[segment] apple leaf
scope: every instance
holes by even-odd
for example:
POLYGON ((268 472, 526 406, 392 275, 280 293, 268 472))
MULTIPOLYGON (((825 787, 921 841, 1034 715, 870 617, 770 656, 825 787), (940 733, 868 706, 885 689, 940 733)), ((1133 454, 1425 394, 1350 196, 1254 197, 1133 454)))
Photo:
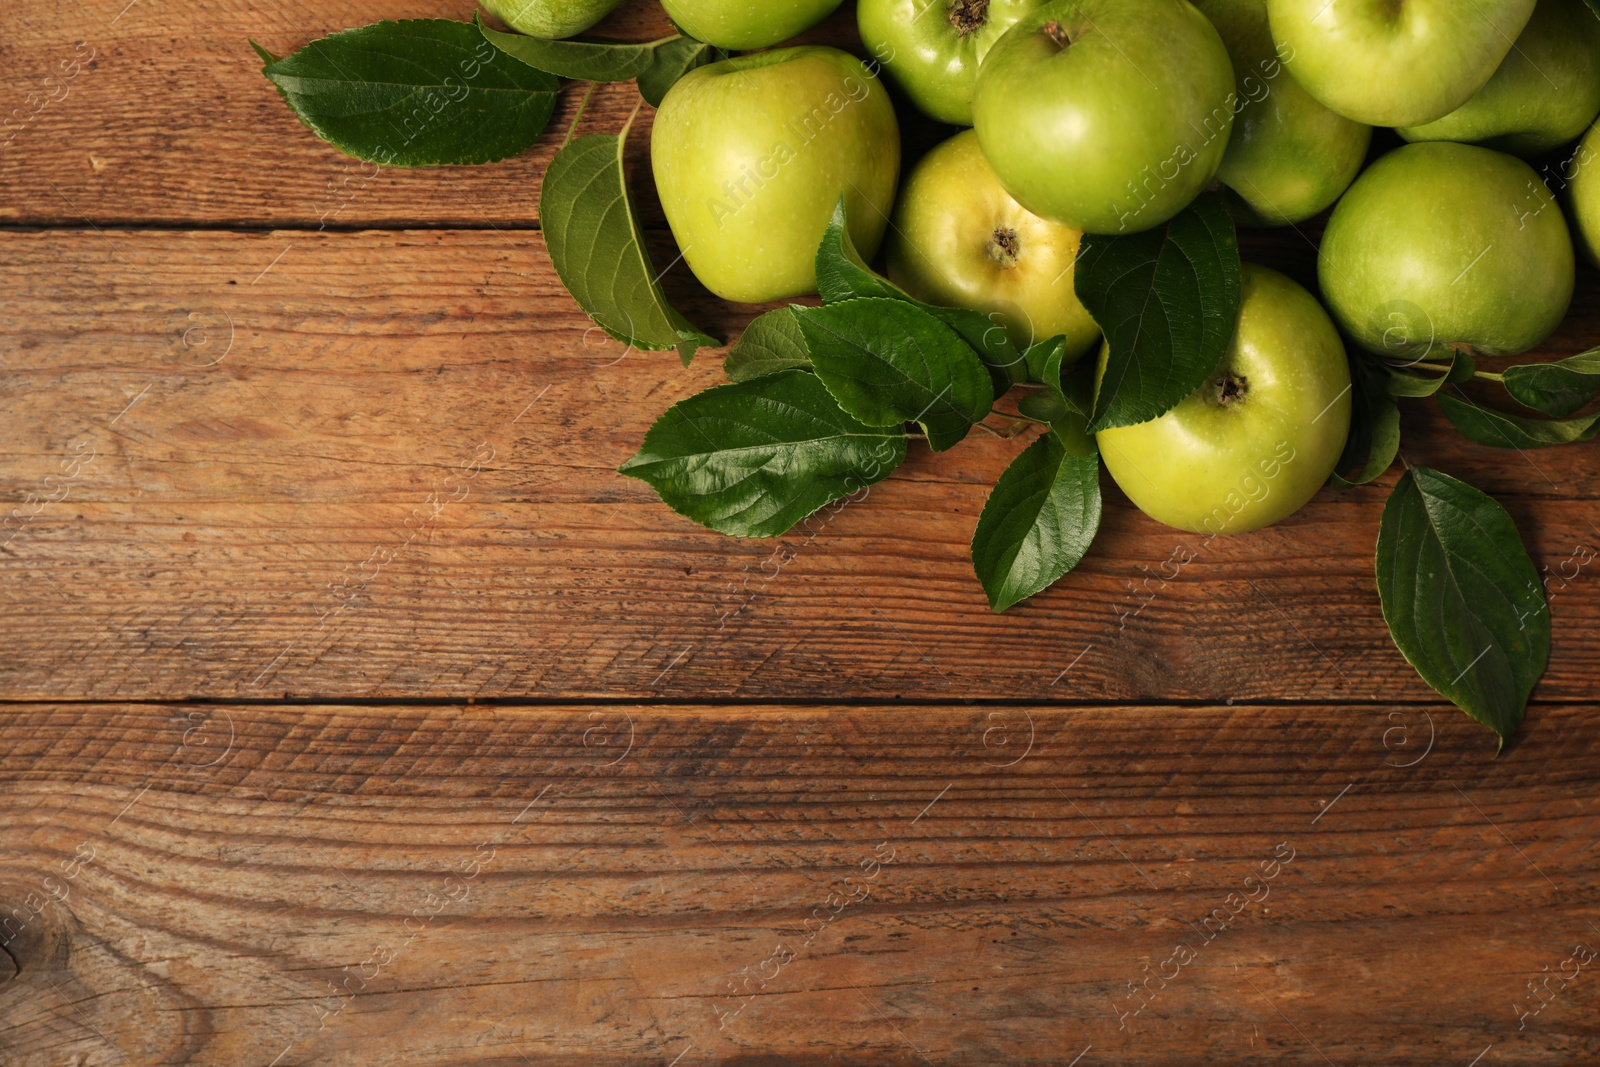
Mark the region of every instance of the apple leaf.
POLYGON ((625 81, 637 76, 650 66, 657 47, 679 39, 678 35, 647 43, 632 43, 576 39, 550 40, 521 34, 497 31, 484 26, 480 17, 475 15, 474 21, 483 37, 499 50, 529 66, 559 77, 587 81, 608 82, 625 81))
POLYGON ((746 328, 725 359, 724 368, 729 380, 736 382, 746 381, 791 369, 810 370, 812 364, 794 307, 785 307, 767 313, 753 320, 746 328))
POLYGON ((620 467, 621 473, 648 482, 671 509, 718 532, 741 537, 779 536, 823 505, 880 481, 904 461, 907 441, 902 429, 867 426, 844 412, 815 375, 793 370, 705 390, 670 407, 647 432, 640 450, 620 467))
POLYGON ((1600 395, 1600 347, 1556 362, 1513 366, 1503 372, 1503 386, 1518 402, 1531 409, 1551 416, 1564 417, 1573 414, 1600 395))
POLYGON ((849 235, 843 196, 840 196, 815 259, 819 292, 825 304, 863 298, 886 298, 904 301, 929 313, 959 334, 989 368, 995 395, 1003 394, 1012 384, 1024 380, 1027 369, 1024 354, 1019 351, 1002 325, 980 312, 962 308, 950 308, 927 304, 917 300, 866 266, 849 235))
POLYGON ((1045 388, 1024 395, 1018 402, 1018 411, 1024 416, 1054 425, 1061 424, 1075 416, 1081 426, 1086 423, 1092 408, 1092 381, 1088 375, 1076 376, 1071 389, 1066 387, 1062 373, 1066 350, 1066 338, 1060 336, 1031 346, 1027 354, 1031 377, 1045 388))
POLYGON ((351 156, 381 164, 408 167, 444 164, 479 164, 504 159, 524 151, 538 139, 553 113, 558 83, 551 75, 505 59, 471 24, 442 18, 379 22, 314 40, 286 57, 278 57, 250 42, 264 62, 263 70, 298 117, 315 134, 351 156))
POLYGON ((562 283, 585 312, 612 337, 640 349, 678 349, 686 366, 699 346, 717 346, 717 341, 689 323, 666 301, 643 240, 627 186, 623 156, 628 129, 617 135, 589 135, 572 140, 553 158, 544 176, 539 207, 540 222, 549 254, 562 283))
POLYGON ((1389 375, 1386 369, 1363 357, 1357 357, 1352 362, 1352 424, 1344 450, 1328 483, 1331 487, 1343 489, 1369 483, 1388 471, 1397 456, 1401 437, 1399 407, 1387 384, 1389 375))
POLYGON ((1592 440, 1600 431, 1600 413, 1570 420, 1547 420, 1522 418, 1479 406, 1463 395, 1459 398, 1441 393, 1437 399, 1440 408, 1457 430, 1470 440, 1481 445, 1522 450, 1592 440))
POLYGON ((1545 670, 1550 650, 1550 615, 1538 575, 1507 512, 1489 496, 1445 474, 1419 466, 1404 473, 1385 506, 1377 545, 1376 576, 1384 617, 1397 648, 1430 686, 1501 736, 1501 747, 1520 725, 1531 690, 1545 670))
POLYGON ((846 412, 870 425, 884 426, 915 422, 922 426, 934 451, 943 451, 960 442, 991 409, 994 392, 985 365, 957 334, 924 310, 908 302, 883 298, 863 298, 816 308, 794 309, 817 376, 846 412))
POLYGON ((1136 234, 1117 236, 1085 235, 1075 275, 1075 289, 1080 300, 1103 330, 1110 350, 1091 425, 1091 431, 1143 423, 1168 412, 1215 373, 1235 332, 1241 300, 1241 267, 1235 225, 1222 199, 1207 194, 1164 225, 1136 234))
POLYGON ((867 297, 891 298, 912 302, 912 297, 870 269, 859 254, 848 229, 844 199, 841 195, 826 229, 815 260, 819 294, 826 304, 867 297))
POLYGON ((475 16, 479 32, 494 46, 524 64, 559 77, 584 81, 615 82, 637 78, 642 94, 652 106, 658 106, 669 87, 690 70, 725 55, 712 46, 677 33, 651 42, 635 43, 581 39, 552 40, 489 29, 475 16))
POLYGON ((659 107, 666 94, 679 79, 696 68, 726 58, 727 53, 713 46, 686 36, 681 36, 658 46, 652 54, 651 64, 636 77, 640 93, 652 107, 659 107))
POLYGON ((974 533, 970 554, 993 611, 1000 612, 1043 590, 1077 566, 1087 552, 1099 528, 1101 513, 1098 452, 1079 415, 1074 425, 1062 424, 1039 437, 1008 466, 989 496, 974 533))
POLYGON ((1441 357, 1450 360, 1448 369, 1444 374, 1430 373, 1416 373, 1408 366, 1396 366, 1380 362, 1375 364, 1386 372, 1385 386, 1390 396, 1397 398, 1422 398, 1436 395, 1444 385, 1467 380, 1473 377, 1476 371, 1475 359, 1465 352, 1440 348, 1437 352, 1441 357))

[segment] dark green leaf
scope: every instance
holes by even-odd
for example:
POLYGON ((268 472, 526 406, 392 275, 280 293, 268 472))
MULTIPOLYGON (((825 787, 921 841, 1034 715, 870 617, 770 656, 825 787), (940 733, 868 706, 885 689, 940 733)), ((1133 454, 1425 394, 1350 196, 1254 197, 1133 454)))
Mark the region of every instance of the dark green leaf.
POLYGON ((1506 369, 1503 374, 1505 388, 1520 404, 1545 414, 1560 417, 1571 415, 1600 395, 1600 347, 1557 362, 1515 366, 1506 369))
POLYGON ((1453 350, 1450 367, 1445 377, 1446 382, 1453 384, 1472 379, 1476 374, 1476 359, 1466 351, 1453 350))
POLYGON ((1017 400, 1017 412, 1028 418, 1048 424, 1064 421, 1073 414, 1063 402, 1059 390, 1041 389, 1024 395, 1017 400))
POLYGON ((820 245, 816 259, 819 293, 825 304, 867 297, 893 298, 910 301, 909 295, 870 270, 862 259, 849 233, 843 197, 841 195, 820 245))
POLYGON ((1443 374, 1429 368, 1419 371, 1411 364, 1400 366, 1371 361, 1386 374, 1385 384, 1389 395, 1398 398, 1422 398, 1436 395, 1444 385, 1466 380, 1474 376, 1476 368, 1475 360, 1465 352, 1441 348, 1434 353, 1437 358, 1450 360, 1448 368, 1443 374))
POLYGON ((1463 395, 1459 398, 1441 393, 1437 398, 1441 409, 1457 430, 1473 442, 1493 447, 1524 449, 1538 448, 1591 440, 1600 432, 1600 414, 1563 421, 1529 419, 1510 415, 1479 406, 1463 395))
POLYGON ((1086 427, 1092 407, 1092 377, 1087 374, 1074 375, 1070 382, 1063 379, 1062 366, 1066 351, 1066 338, 1058 337, 1032 346, 1027 353, 1031 377, 1045 388, 1024 396, 1017 404, 1020 414, 1061 427, 1070 422, 1080 428, 1086 427))
POLYGON ((349 155, 386 165, 409 166, 486 163, 516 155, 535 142, 552 114, 558 83, 553 76, 505 58, 470 24, 440 18, 380 22, 315 40, 289 56, 278 58, 251 43, 266 62, 263 71, 309 129, 349 155))
POLYGON ((892 425, 915 421, 924 428, 933 451, 942 451, 959 442, 989 412, 993 401, 992 385, 984 364, 956 333, 914 304, 888 298, 864 298, 818 308, 800 308, 795 311, 818 377, 848 413, 870 425, 892 425))
POLYGON ((974 569, 984 587, 993 610, 1000 612, 1048 587, 1082 561, 1098 530, 1101 516, 1098 455, 1092 438, 1080 429, 1044 433, 1012 462, 995 486, 979 519, 970 550, 974 569))
POLYGON ((501 51, 524 64, 559 77, 587 81, 608 82, 625 81, 637 76, 651 65, 656 47, 682 38, 676 36, 646 43, 632 43, 577 39, 551 40, 515 33, 500 32, 487 27, 475 16, 476 24, 483 37, 501 51))
POLYGON ((849 234, 843 197, 841 195, 819 248, 816 263, 820 294, 826 304, 861 298, 887 298, 901 300, 927 311, 961 336, 990 370, 994 393, 998 395, 1026 376, 1025 358, 1012 341, 1003 326, 982 313, 970 309, 935 306, 918 301, 865 265, 849 234))
POLYGON ((1085 235, 1075 274, 1076 293, 1095 321, 1103 326, 1110 353, 1098 395, 1092 426, 1094 430, 1139 424, 1167 413, 1215 373, 1235 332, 1241 299, 1241 267, 1234 224, 1222 199, 1208 194, 1160 228, 1125 236, 1085 235))
POLYGON ((1397 457, 1400 440, 1400 421, 1398 405, 1388 387, 1389 375, 1387 369, 1361 355, 1352 360, 1352 425, 1343 453, 1328 484, 1335 488, 1350 488, 1369 483, 1387 471, 1397 457))
POLYGON ((719 386, 689 397, 670 408, 649 430, 638 453, 621 466, 621 472, 649 483, 673 510, 712 529, 735 536, 778 536, 825 504, 874 484, 892 472, 905 458, 906 440, 903 430, 866 426, 842 411, 816 376, 800 371, 788 371, 750 381, 719 386))
POLYGON ((1458 480, 1428 468, 1414 468, 1403 475, 1385 506, 1377 548, 1376 575, 1384 616, 1397 647, 1430 686, 1507 740, 1523 719, 1528 697, 1547 664, 1550 647, 1550 616, 1537 573, 1509 516, 1492 498, 1458 480))
POLYGON ((794 308, 784 307, 764 314, 750 323, 725 359, 725 372, 731 381, 740 382, 791 369, 810 369, 811 362, 794 308))
POLYGON ((668 91, 682 77, 696 68, 726 58, 726 53, 712 46, 685 36, 663 43, 652 52, 650 65, 637 75, 638 87, 645 100, 653 107, 658 107, 668 91))
POLYGON ((591 135, 577 138, 561 150, 547 168, 541 192, 539 215, 546 244, 559 277, 579 305, 613 338, 643 349, 678 348, 687 364, 697 346, 715 346, 718 342, 690 324, 667 303, 642 238, 625 179, 623 153, 627 129, 620 135, 591 135))

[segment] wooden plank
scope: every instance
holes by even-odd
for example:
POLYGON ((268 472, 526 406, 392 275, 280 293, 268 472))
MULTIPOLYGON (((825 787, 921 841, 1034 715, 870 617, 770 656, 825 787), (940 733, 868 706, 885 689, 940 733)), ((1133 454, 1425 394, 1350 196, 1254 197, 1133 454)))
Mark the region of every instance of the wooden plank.
MULTIPOLYGON (((516 228, 535 225, 541 176, 576 108, 582 85, 567 91, 541 143, 519 157, 482 167, 377 168, 345 156, 306 130, 263 76, 249 39, 283 55, 316 37, 383 19, 426 17, 470 19, 479 6, 469 0, 419 0, 399 7, 390 0, 355 0, 335 6, 304 0, 196 5, 116 0, 84 0, 67 20, 49 0, 9 0, 0 7, 0 46, 11 74, 0 107, 0 221, 38 225, 174 224, 340 227, 419 225, 516 228)), ((630 0, 594 32, 621 39, 649 40, 674 31, 654 0, 630 0)), ((639 99, 631 84, 601 88, 586 115, 584 130, 617 132, 639 99)), ((841 15, 801 40, 855 45, 854 18, 841 15)), ((634 129, 644 145, 652 113, 647 107, 634 129)), ((640 190, 649 193, 647 159, 640 190)))
MULTIPOLYGON (((980 436, 935 460, 923 450, 863 500, 776 541, 739 541, 710 533, 668 511, 643 484, 614 473, 667 405, 721 377, 714 354, 683 371, 673 354, 634 354, 600 336, 558 287, 534 235, 449 232, 335 234, 105 232, 10 233, 0 238, 0 286, 11 310, 0 325, 0 499, 5 500, 0 577, 8 623, 0 693, 23 698, 654 696, 687 699, 1271 700, 1432 699, 1389 642, 1376 601, 1371 558, 1384 489, 1324 494, 1288 523, 1244 538, 1195 539, 1146 521, 1109 485, 1105 529, 1082 569, 1036 601, 995 617, 971 573, 966 547, 987 491, 1020 444, 980 436)), ((1600 604, 1594 594, 1596 450, 1584 446, 1520 455, 1463 445, 1436 416, 1420 412, 1407 427, 1409 461, 1439 466, 1504 499, 1551 578, 1558 645, 1540 700, 1591 699, 1600 683, 1600 604)), ((1567 352, 1600 332, 1599 311, 1577 313, 1550 352, 1567 352)), ((689 311, 725 331, 738 322, 691 299, 689 311)))
POLYGON ((1599 721, 1595 707, 1537 707, 1524 743, 1496 761, 1465 717, 1436 706, 887 709, 507 708, 12 705, 0 722, 0 920, 17 974, 0 984, 0 1043, 9 1067, 169 1062, 190 1064, 1053 1063, 1251 1063, 1465 1064, 1491 1046, 1495 1064, 1572 1064, 1600 1057, 1600 982, 1568 960, 1575 945, 1600 946, 1599 721))

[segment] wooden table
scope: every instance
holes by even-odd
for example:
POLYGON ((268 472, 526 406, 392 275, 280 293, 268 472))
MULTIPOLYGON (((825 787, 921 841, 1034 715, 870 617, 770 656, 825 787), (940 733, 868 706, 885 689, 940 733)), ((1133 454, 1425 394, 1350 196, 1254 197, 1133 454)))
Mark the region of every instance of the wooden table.
MULTIPOLYGON (((1575 945, 1600 946, 1600 569, 1553 583, 1556 651, 1517 744, 1496 760, 1491 735, 1437 699, 1388 641, 1370 562, 1386 485, 1323 495, 1280 527, 1208 545, 1173 577, 1160 568, 1188 538, 1150 523, 1109 486, 1104 533, 1076 575, 1004 617, 989 613, 966 556, 975 515, 1018 443, 976 438, 935 462, 924 452, 812 536, 737 542, 685 522, 615 469, 666 405, 721 378, 718 358, 628 352, 593 329, 554 279, 534 213, 549 146, 483 169, 380 170, 343 157, 303 129, 260 75, 247 36, 280 53, 331 30, 398 16, 471 16, 466 0, 7 2, 0 11, 8 139, 0 150, 0 491, 14 518, 0 556, 0 848, 0 1064, 34 1065, 581 1064, 1575 1064, 1600 1062, 1600 964, 1572 962, 1575 945)), ((1600 544, 1593 446, 1520 455, 1464 445, 1426 405, 1407 416, 1407 458, 1451 471, 1503 500, 1552 574, 1600 544)), ((695 320, 731 336, 753 312, 718 305, 677 268, 665 282, 695 320)), ((1600 277, 1584 273, 1578 310, 1545 355, 1566 355, 1600 338, 1600 277)), ((1310 248, 1291 233, 1247 247, 1307 278, 1310 248)), ((583 128, 616 130, 632 90, 602 90, 583 128)), ((635 3, 611 23, 617 34, 655 34, 662 19, 635 3)), ((820 38, 849 36, 848 9, 820 38)))

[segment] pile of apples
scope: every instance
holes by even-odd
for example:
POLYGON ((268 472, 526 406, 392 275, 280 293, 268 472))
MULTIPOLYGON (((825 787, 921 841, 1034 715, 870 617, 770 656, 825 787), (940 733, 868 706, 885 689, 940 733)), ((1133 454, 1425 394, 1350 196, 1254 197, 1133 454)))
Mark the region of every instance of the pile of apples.
MULTIPOLYGON (((830 15, 841 0, 660 0, 668 15, 691 37, 742 54, 692 70, 668 91, 655 120, 650 153, 660 200, 685 262, 708 290, 728 300, 759 304, 816 292, 816 249, 842 194, 855 246, 869 262, 885 243, 889 278, 921 301, 989 313, 1021 349, 1057 335, 1067 339, 1069 361, 1095 351, 1101 332, 1074 293, 1074 268, 1083 234, 1128 235, 1164 225, 1206 191, 1221 191, 1240 225, 1294 226, 1333 208, 1318 249, 1319 299, 1285 276, 1247 262, 1237 331, 1218 375, 1168 414, 1144 424, 1100 431, 1098 445, 1112 477, 1135 504, 1157 520, 1200 533, 1218 498, 1274 461, 1274 487, 1227 529, 1234 534, 1279 520, 1302 506, 1333 473, 1350 428, 1352 383, 1342 335, 1393 364, 1446 362, 1453 351, 1502 356, 1535 348, 1563 321, 1574 287, 1574 228, 1592 258, 1600 239, 1600 18, 1586 0, 857 0, 857 22, 870 62, 827 46, 776 47, 830 15), (924 155, 901 182, 901 133, 887 82, 926 116, 963 129, 924 155), (1397 130, 1396 145, 1367 166, 1374 126, 1397 130)), ((487 7, 518 31, 550 39, 579 34, 619 0, 487 0, 487 7)))

